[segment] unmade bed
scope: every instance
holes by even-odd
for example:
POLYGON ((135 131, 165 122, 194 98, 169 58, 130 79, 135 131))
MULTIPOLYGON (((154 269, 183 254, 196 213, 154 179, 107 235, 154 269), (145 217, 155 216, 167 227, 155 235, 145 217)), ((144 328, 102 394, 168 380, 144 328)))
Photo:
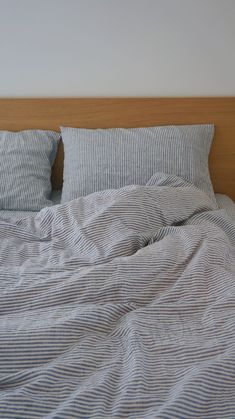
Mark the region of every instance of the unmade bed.
POLYGON ((235 98, 196 98, 192 99, 110 99, 0 100, 0 141, 0 150, 4 156, 5 169, 0 182, 0 288, 0 417, 5 419, 64 418, 92 418, 233 419, 235 415, 235 139, 235 98), (21 133, 8 135, 7 130, 18 131, 27 130, 56 130, 21 133), (7 161, 9 155, 14 162, 14 179, 7 161), (19 190, 17 181, 26 177, 26 186, 19 190), (24 168, 22 150, 31 162, 24 168), (34 179, 33 185, 28 183, 30 176, 34 179))

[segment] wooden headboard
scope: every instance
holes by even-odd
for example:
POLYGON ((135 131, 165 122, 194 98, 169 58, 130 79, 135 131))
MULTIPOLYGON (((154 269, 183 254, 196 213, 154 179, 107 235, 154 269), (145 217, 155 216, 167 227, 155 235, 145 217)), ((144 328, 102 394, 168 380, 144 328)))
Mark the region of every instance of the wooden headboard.
MULTIPOLYGON (((59 126, 67 126, 93 128, 150 126, 157 125, 213 123, 217 127, 209 161, 211 176, 215 192, 227 194, 235 201, 235 97, 217 97, 200 98, 195 98, 76 98, 68 99, 64 98, 46 99, 0 99, 0 130, 10 130, 15 131, 25 129, 48 129, 59 130, 59 126)), ((63 167, 63 148, 61 143, 52 173, 53 187, 57 189, 62 187, 63 167)))

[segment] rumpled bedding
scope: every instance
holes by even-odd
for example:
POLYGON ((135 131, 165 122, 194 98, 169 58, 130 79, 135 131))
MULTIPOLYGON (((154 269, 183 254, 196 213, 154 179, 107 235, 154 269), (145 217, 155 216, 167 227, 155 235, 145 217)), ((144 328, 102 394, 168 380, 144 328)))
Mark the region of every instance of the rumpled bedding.
POLYGON ((0 417, 5 419, 68 418, 176 418, 185 419, 192 418, 235 419, 235 226, 226 211, 217 207, 207 195, 180 178, 157 173, 146 186, 132 186, 94 193, 67 203, 44 209, 35 216, 15 222, 0 220, 0 417))

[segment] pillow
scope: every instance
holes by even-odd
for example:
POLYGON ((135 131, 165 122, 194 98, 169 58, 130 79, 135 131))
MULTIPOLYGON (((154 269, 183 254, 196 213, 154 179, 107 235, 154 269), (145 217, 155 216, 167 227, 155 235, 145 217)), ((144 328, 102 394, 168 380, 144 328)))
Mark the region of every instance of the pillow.
POLYGON ((36 130, 29 130, 18 132, 0 131, 0 209, 11 210, 18 210, 37 211, 46 206, 53 205, 50 200, 51 188, 51 184, 50 180, 51 174, 51 170, 56 154, 58 143, 60 138, 60 134, 52 131, 36 130))
POLYGON ((162 172, 179 176, 189 181, 208 194, 214 200, 214 194, 208 167, 208 157, 214 132, 214 125, 201 125, 167 126, 125 129, 121 128, 103 129, 88 129, 61 127, 61 131, 64 148, 64 182, 62 192, 62 203, 99 190, 118 188, 131 184, 145 185, 155 172, 162 172))

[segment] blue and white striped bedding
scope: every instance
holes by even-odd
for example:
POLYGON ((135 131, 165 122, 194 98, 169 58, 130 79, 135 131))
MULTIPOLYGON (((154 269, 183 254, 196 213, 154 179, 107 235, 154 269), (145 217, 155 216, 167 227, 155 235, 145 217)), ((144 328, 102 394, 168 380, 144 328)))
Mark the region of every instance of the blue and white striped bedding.
MULTIPOLYGON (((235 203, 227 196, 223 194, 215 194, 216 202, 219 208, 222 209, 226 210, 229 215, 235 223, 235 203)), ((16 211, 0 210, 0 219, 5 220, 10 220, 14 222, 19 220, 23 218, 35 216, 38 212, 26 211, 16 211)), ((57 205, 60 204, 61 198, 61 191, 59 190, 54 190, 53 192, 52 190, 52 195, 51 199, 53 203, 53 205, 57 205)))
POLYGON ((38 211, 47 206, 51 206, 51 169, 56 156, 58 144, 60 139, 60 133, 49 130, 25 130, 16 132, 0 130, 0 209, 5 210, 28 211, 38 211))
MULTIPOLYGON (((0 219, 4 220, 8 220, 14 222, 18 220, 26 217, 30 217, 34 216, 39 212, 37 211, 23 211, 5 210, 0 210, 0 219)), ((54 190, 53 192, 52 190, 51 199, 52 205, 56 205, 60 203, 61 199, 61 191, 59 190, 54 190)))
POLYGON ((223 194, 215 194, 217 204, 219 208, 220 209, 224 209, 234 222, 235 222, 235 204, 233 200, 227 196, 223 194))
POLYGON ((235 226, 227 212, 215 206, 207 195, 185 182, 179 187, 172 187, 175 182, 174 176, 170 176, 166 186, 159 186, 161 175, 156 174, 150 186, 132 186, 92 194, 62 205, 46 208, 35 216, 13 223, 0 221, 0 308, 1 312, 0 333, 0 417, 5 419, 68 418, 127 418, 234 419, 235 413, 235 226))

